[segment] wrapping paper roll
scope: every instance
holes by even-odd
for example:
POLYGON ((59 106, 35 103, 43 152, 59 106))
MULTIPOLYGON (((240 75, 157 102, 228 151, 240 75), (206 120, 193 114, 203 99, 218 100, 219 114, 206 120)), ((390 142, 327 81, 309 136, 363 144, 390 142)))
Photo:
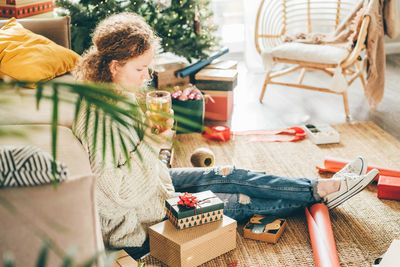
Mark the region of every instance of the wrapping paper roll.
MULTIPOLYGON (((330 157, 326 157, 324 161, 324 168, 318 167, 317 165, 317 169, 321 172, 331 172, 335 173, 342 169, 346 164, 350 162, 350 160, 348 160, 340 158, 330 157)), ((386 168, 386 167, 369 164, 367 170, 368 171, 369 171, 375 168, 379 170, 380 175, 384 176, 399 177, 400 179, 400 169, 390 168, 386 168)))
POLYGON ((310 207, 305 209, 306 217, 313 251, 315 263, 316 267, 340 267, 340 264, 337 251, 330 220, 328 208, 324 204, 318 203, 310 207))

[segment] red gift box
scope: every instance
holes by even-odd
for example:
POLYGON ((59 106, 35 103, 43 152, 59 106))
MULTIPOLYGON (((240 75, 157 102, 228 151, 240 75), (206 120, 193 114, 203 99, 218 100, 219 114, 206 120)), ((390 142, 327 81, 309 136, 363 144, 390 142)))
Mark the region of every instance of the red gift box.
POLYGON ((53 11, 54 7, 53 1, 43 0, 32 1, 26 0, 8 0, 0 2, 0 17, 4 17, 9 18, 13 17, 18 18, 22 18, 48 12, 53 11))
POLYGON ((221 121, 228 121, 232 112, 233 108, 233 91, 222 91, 206 90, 202 90, 203 93, 209 95, 214 99, 214 104, 209 98, 206 102, 205 107, 205 119, 221 121))
POLYGON ((378 189, 378 198, 386 199, 399 200, 400 200, 400 178, 396 177, 384 176, 380 176, 377 187, 378 189))

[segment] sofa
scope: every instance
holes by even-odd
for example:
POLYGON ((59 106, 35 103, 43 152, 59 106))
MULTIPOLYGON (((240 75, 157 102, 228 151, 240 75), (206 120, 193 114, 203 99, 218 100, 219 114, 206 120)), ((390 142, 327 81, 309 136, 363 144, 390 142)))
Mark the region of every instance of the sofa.
MULTIPOLYGON (((61 266, 60 252, 76 251, 75 262, 82 262, 92 257, 98 252, 104 250, 99 221, 95 203, 94 194, 95 178, 91 170, 88 154, 73 134, 71 130, 73 118, 73 105, 61 103, 59 115, 57 150, 57 160, 65 164, 69 172, 67 179, 56 186, 52 184, 33 187, 7 188, 0 188, 0 257, 7 251, 11 252, 15 260, 17 266, 34 266, 45 239, 50 240, 54 249, 50 252, 47 266, 61 266)), ((43 100, 40 105, 40 109, 36 110, 35 97, 35 90, 31 89, 11 90, 0 91, 0 101, 7 101, 0 106, 0 145, 34 145, 51 154, 51 103, 43 100)), ((70 17, 65 17, 40 19, 24 19, 18 20, 24 27, 34 32, 45 36, 60 45, 70 48, 70 17)), ((56 79, 70 79, 70 75, 65 75, 56 79)), ((5 21, 0 21, 0 27, 4 25, 5 21)))

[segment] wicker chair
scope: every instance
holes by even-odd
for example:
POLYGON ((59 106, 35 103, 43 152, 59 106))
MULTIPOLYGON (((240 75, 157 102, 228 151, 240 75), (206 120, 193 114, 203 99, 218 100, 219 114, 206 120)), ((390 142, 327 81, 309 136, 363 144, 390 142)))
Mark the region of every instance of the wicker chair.
MULTIPOLYGON (((334 31, 359 3, 353 0, 263 0, 259 7, 256 20, 255 31, 255 43, 258 54, 263 55, 266 51, 270 51, 285 44, 284 40, 285 36, 301 33, 310 33, 321 32, 328 33, 334 31)), ((343 83, 349 86, 359 77, 365 89, 365 81, 360 63, 361 59, 360 54, 365 47, 364 44, 370 17, 363 14, 359 30, 357 31, 355 40, 352 51, 348 52, 337 62, 332 62, 332 59, 308 60, 304 55, 301 59, 301 51, 291 53, 295 56, 272 56, 272 64, 281 63, 285 63, 290 66, 283 70, 273 72, 272 69, 267 69, 266 77, 259 100, 262 102, 267 85, 272 84, 282 85, 342 95, 346 117, 350 118, 348 103, 347 90, 339 91, 329 88, 324 88, 311 86, 302 84, 305 73, 309 70, 319 70, 333 77, 339 65, 342 71, 343 83), (272 79, 294 72, 300 69, 300 75, 297 83, 280 82, 272 79)), ((329 47, 326 45, 319 44, 317 48, 329 47)), ((310 44, 300 44, 303 45, 312 45, 310 44)))

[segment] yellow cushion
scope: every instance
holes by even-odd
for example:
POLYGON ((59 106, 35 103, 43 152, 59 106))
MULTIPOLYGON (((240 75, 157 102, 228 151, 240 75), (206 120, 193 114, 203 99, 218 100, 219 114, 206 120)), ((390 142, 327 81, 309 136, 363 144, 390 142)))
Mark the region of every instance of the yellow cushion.
POLYGON ((0 73, 11 77, 18 80, 35 82, 48 80, 72 70, 79 58, 78 54, 71 50, 58 45, 52 41, 45 37, 34 33, 24 28, 21 24, 17 22, 15 18, 11 18, 0 30, 0 73))

